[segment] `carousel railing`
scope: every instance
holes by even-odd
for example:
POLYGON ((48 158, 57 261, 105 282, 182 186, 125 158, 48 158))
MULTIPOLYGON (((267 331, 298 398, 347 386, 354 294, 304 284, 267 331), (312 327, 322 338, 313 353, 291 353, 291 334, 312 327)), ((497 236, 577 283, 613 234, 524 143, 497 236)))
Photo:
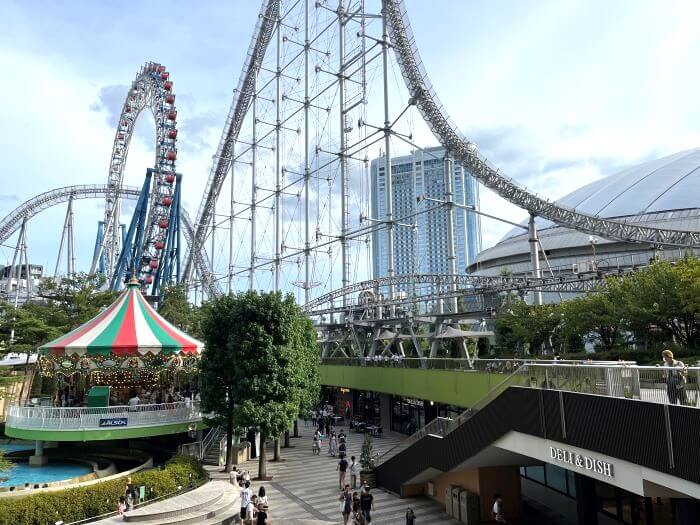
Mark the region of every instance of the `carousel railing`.
POLYGON ((128 406, 88 407, 10 406, 7 414, 6 425, 13 428, 59 430, 86 429, 108 429, 129 428, 187 422, 196 422, 201 420, 202 416, 198 402, 176 402, 168 403, 128 406))

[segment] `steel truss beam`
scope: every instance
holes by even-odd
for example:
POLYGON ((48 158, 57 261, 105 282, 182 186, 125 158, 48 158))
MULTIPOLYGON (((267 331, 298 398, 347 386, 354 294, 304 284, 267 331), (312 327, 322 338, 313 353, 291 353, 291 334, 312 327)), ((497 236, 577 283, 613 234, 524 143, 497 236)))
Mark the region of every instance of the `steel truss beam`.
POLYGON ((531 192, 503 174, 486 160, 479 152, 476 145, 463 136, 440 102, 433 88, 419 54, 403 0, 383 0, 383 8, 389 21, 391 42, 407 88, 411 97, 411 102, 416 104, 423 117, 439 141, 475 178, 510 202, 534 215, 548 219, 559 225, 613 240, 654 245, 700 247, 700 232, 694 231, 669 230, 610 220, 582 213, 558 204, 531 192))
MULTIPOLYGON (((191 248, 186 251, 183 270, 183 280, 190 281, 196 259, 205 240, 208 226, 211 221, 211 214, 227 174, 233 157, 233 148, 255 93, 255 80, 261 65, 275 28, 279 16, 280 0, 269 0, 264 3, 257 22, 239 81, 217 150, 204 193, 196 217, 191 248)), ((216 280, 213 275, 200 275, 203 281, 203 285, 211 295, 217 294, 216 280)), ((198 267, 206 266, 199 261, 198 267)))

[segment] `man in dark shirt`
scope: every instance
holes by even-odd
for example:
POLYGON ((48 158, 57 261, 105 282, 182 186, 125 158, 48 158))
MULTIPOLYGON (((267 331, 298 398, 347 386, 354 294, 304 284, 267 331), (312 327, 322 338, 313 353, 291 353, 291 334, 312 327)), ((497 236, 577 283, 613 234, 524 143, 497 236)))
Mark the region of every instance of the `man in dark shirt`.
POLYGON ((373 501, 373 497, 371 493, 370 495, 370 490, 369 486, 366 486, 364 491, 360 494, 360 508, 362 513, 368 522, 371 519, 370 512, 374 510, 373 501))
POLYGON ((344 456, 342 456, 338 464, 337 469, 339 472, 339 476, 340 490, 342 490, 345 485, 345 479, 348 466, 348 463, 344 456))

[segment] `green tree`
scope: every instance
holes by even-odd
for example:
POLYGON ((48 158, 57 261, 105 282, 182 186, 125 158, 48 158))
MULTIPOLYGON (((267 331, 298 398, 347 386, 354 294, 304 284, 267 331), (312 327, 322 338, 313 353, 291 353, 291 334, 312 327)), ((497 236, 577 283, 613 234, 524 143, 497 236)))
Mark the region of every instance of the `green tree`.
MULTIPOLYGON (((276 437, 292 425, 302 406, 308 406, 314 396, 308 391, 317 391, 319 355, 314 327, 289 294, 285 298, 279 293, 246 292, 233 296, 223 296, 205 304, 203 310, 202 327, 206 346, 202 360, 202 401, 204 410, 214 412, 221 421, 226 421, 229 450, 234 426, 257 428, 261 435, 259 463, 259 478, 266 478, 266 460, 265 439, 276 437)), ((232 459, 227 456, 227 470, 232 459)))
POLYGON ((57 322, 62 315, 65 317, 68 332, 93 318, 103 308, 114 302, 120 293, 104 287, 106 280, 102 274, 90 275, 83 273, 77 273, 69 278, 65 277, 60 279, 47 279, 42 282, 38 296, 45 300, 37 305, 53 308, 57 322))
POLYGON ((537 353, 544 349, 552 347, 552 338, 560 323, 560 317, 554 305, 528 305, 522 301, 517 301, 507 305, 502 306, 498 314, 494 325, 497 342, 500 346, 514 349, 516 352, 528 350, 532 353, 537 353))
POLYGON ((624 342, 623 337, 627 328, 626 318, 629 312, 628 283, 622 278, 613 276, 606 279, 605 285, 596 291, 569 301, 562 305, 563 320, 562 339, 572 342, 576 341, 583 342, 583 338, 589 334, 594 334, 602 350, 606 351, 610 350, 624 342))
POLYGON ((700 299, 697 294, 700 290, 700 260, 692 256, 687 256, 674 264, 664 261, 656 262, 648 268, 628 276, 628 300, 629 318, 635 320, 635 332, 648 332, 654 327, 661 329, 668 340, 672 340, 678 344, 690 348, 700 348, 700 299))
MULTIPOLYGON (((6 303, 0 304, 0 354, 10 352, 31 353, 39 346, 68 332, 86 322, 99 313, 100 309, 112 303, 117 298, 118 292, 102 289, 105 281, 103 276, 91 276, 81 273, 69 278, 43 280, 39 289, 38 300, 28 302, 16 308, 6 303)), ((0 385, 23 379, 20 375, 10 376, 6 373, 0 373, 0 385)))
POLYGON ((199 308, 189 303, 187 296, 186 287, 182 285, 167 285, 163 291, 163 298, 158 310, 159 314, 171 323, 195 338, 201 337, 201 313, 199 308))

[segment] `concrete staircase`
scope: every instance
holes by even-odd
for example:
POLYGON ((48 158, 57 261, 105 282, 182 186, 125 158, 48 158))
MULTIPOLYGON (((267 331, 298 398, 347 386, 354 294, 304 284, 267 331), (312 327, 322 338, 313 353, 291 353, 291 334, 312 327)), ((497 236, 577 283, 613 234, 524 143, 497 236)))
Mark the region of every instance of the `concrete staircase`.
POLYGON ((129 511, 123 517, 115 516, 95 523, 105 525, 113 525, 125 522, 144 525, 230 525, 237 522, 240 509, 240 501, 237 490, 227 482, 221 481, 211 481, 196 489, 176 496, 129 511))

